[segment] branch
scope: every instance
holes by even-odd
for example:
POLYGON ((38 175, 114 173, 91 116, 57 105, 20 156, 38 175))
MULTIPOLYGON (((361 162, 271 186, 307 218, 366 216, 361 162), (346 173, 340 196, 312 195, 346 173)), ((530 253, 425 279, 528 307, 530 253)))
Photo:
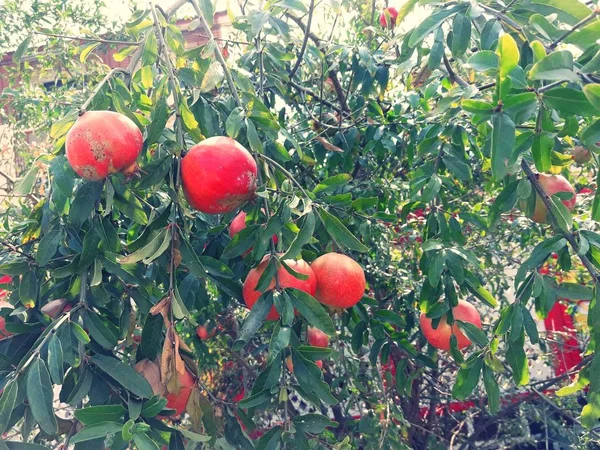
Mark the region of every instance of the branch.
POLYGON ((310 2, 308 14, 308 19, 305 31, 305 33, 301 49, 295 64, 291 71, 289 72, 289 76, 290 80, 292 80, 302 61, 307 46, 314 10, 314 0, 311 0, 310 2))
MULTIPOLYGON (((542 188, 535 174, 529 166, 527 162, 523 159, 521 163, 521 166, 531 183, 533 187, 543 202, 547 210, 547 213, 550 217, 552 223, 555 228, 557 222, 553 212, 553 204, 549 196, 542 188)), ((596 269, 585 255, 579 254, 579 245, 574 235, 569 231, 562 231, 561 231, 565 238, 576 252, 582 263, 593 278, 595 283, 600 283, 600 275, 596 269)))
POLYGON ((125 41, 111 40, 99 38, 92 38, 76 36, 65 35, 61 34, 49 33, 41 31, 34 31, 35 34, 72 40, 77 40, 89 42, 93 42, 110 44, 133 45, 140 45, 142 42, 132 41, 125 41))
POLYGON ((444 52, 443 57, 443 61, 446 68, 448 72, 448 75, 450 79, 458 84, 462 87, 464 88, 470 86, 467 82, 454 72, 447 57, 444 52))
MULTIPOLYGON (((312 90, 301 85, 291 80, 287 83, 291 86, 302 92, 309 94, 320 102, 328 106, 340 114, 344 114, 343 110, 331 102, 321 97, 312 90)), ((345 113, 346 115, 349 113, 345 113)))
POLYGON ((485 11, 495 16, 500 20, 505 22, 505 23, 521 33, 523 32, 522 27, 517 23, 501 12, 497 11, 490 7, 480 3, 477 4, 485 11))
POLYGON ((131 74, 127 70, 119 68, 115 68, 110 70, 107 74, 102 80, 95 88, 87 100, 83 103, 79 109, 79 115, 83 115, 95 97, 109 80, 118 73, 123 73, 128 75, 131 74))
POLYGON ((553 50, 557 45, 563 41, 573 33, 584 26, 589 22, 593 20, 600 12, 600 8, 596 8, 591 14, 574 25, 571 29, 567 31, 550 44, 548 48, 553 50))
POLYGON ((26 257, 29 260, 35 262, 35 258, 19 249, 15 246, 3 240, 0 240, 0 244, 6 247, 7 248, 12 252, 17 253, 21 255, 26 257))
POLYGON ((226 79, 232 94, 236 103, 238 107, 242 107, 242 103, 236 88, 232 77, 228 67, 224 58, 218 46, 216 45, 215 38, 209 25, 205 18, 203 13, 195 0, 189 0, 193 7, 202 25, 206 30, 211 42, 213 42, 215 46, 215 57, 222 67, 224 71, 226 79))

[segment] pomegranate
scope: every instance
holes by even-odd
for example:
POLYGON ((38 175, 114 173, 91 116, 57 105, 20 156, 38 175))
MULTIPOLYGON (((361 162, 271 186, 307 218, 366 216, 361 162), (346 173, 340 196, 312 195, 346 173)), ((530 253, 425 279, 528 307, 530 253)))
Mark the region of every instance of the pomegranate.
POLYGON ((216 332, 215 328, 210 329, 206 326, 200 324, 197 328, 196 333, 198 337, 202 340, 207 340, 215 336, 216 332))
POLYGON ((143 138, 141 132, 134 122, 124 115, 110 111, 88 111, 81 116, 67 134, 66 139, 66 156, 73 170, 81 177, 87 180, 94 181, 101 180, 112 174, 122 171, 133 165, 141 152, 143 145, 143 138))
MULTIPOLYGON (((285 260, 286 264, 293 270, 297 272, 308 276, 307 280, 301 280, 295 277, 286 270, 283 266, 279 267, 277 271, 281 288, 295 288, 308 293, 314 296, 315 294, 317 281, 312 269, 304 260, 285 260)), ((255 290, 261 276, 268 264, 270 259, 270 255, 266 255, 257 267, 250 270, 246 279, 243 285, 243 295, 246 305, 251 309, 262 293, 255 290)), ((267 316, 267 320, 277 320, 279 317, 274 305, 267 316)), ((268 290, 275 288, 275 281, 273 278, 267 289, 268 290)))
MULTIPOLYGON (((0 317, 0 340, 1 340, 13 334, 8 331, 5 329, 6 323, 4 317, 0 317)), ((0 301, 0 309, 5 308, 13 309, 13 306, 9 303, 2 301, 0 301)))
POLYGON ((384 9, 379 18, 379 22, 383 28, 391 28, 395 27, 398 14, 397 8, 389 7, 384 9), (389 26, 388 23, 388 16, 389 18, 389 26))
POLYGON ((324 332, 319 329, 314 327, 308 326, 307 329, 307 339, 310 345, 316 347, 328 347, 329 343, 329 338, 324 332))
POLYGON ((316 277, 317 284, 316 299, 323 304, 336 308, 348 308, 353 306, 361 300, 365 291, 366 283, 365 275, 362 268, 356 261, 345 255, 337 253, 327 253, 316 259, 311 265, 316 277))
POLYGON ((193 208, 204 213, 219 214, 230 212, 238 208, 253 196, 257 186, 257 166, 249 152, 241 145, 229 137, 211 137, 192 147, 182 160, 181 167, 181 172, 183 188, 188 201, 193 208))
MULTIPOLYGON (((568 192, 572 193, 572 197, 567 200, 563 200, 562 203, 571 211, 574 209, 576 202, 575 190, 568 180, 561 175, 550 175, 542 173, 538 175, 538 181, 543 190, 550 196, 551 196, 559 192, 568 192)), ((546 223, 547 219, 547 209, 541 198, 536 193, 536 200, 534 213, 531 215, 530 219, 538 223, 546 223)))
MULTIPOLYGON (((288 356, 286 359, 286 365, 288 369, 291 373, 294 373, 294 369, 292 360, 291 356, 288 356)), ((320 360, 318 360, 314 363, 320 368, 318 369, 322 369, 323 367, 323 362, 320 360)))
POLYGON ((195 384, 194 378, 187 369, 184 374, 179 374, 179 379, 181 386, 178 393, 167 393, 165 396, 167 403, 166 408, 175 409, 176 411, 175 415, 178 416, 185 412, 190 395, 195 384))
POLYGON ((592 159, 592 155, 590 151, 584 147, 582 146, 575 146, 572 151, 572 157, 573 159, 576 163, 581 165, 587 163, 592 159))
MULTIPOLYGON (((433 320, 427 317, 423 312, 420 317, 420 325, 422 333, 431 346, 444 350, 449 350, 451 337, 452 333, 456 336, 459 349, 467 348, 471 342, 462 332, 456 322, 450 326, 447 322, 446 316, 442 317, 439 322, 437 328, 434 329, 432 324, 433 320)), ((452 313, 455 321, 459 320, 465 322, 471 323, 479 328, 482 326, 479 313, 473 305, 465 301, 460 300, 457 306, 452 309, 452 313)))

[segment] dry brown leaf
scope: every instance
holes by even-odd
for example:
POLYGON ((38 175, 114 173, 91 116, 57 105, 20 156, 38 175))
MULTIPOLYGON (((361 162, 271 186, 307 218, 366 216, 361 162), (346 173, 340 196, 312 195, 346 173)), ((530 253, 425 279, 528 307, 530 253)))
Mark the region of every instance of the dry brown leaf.
POLYGON ((316 136, 316 140, 322 144, 327 150, 340 153, 344 153, 342 149, 330 143, 325 139, 321 136, 316 136))
POLYGON ((168 296, 166 296, 157 303, 150 309, 150 313, 153 315, 161 314, 168 329, 170 325, 169 314, 171 302, 171 298, 168 296))
POLYGON ((161 358, 161 379, 166 388, 169 393, 178 393, 181 387, 180 376, 184 375, 186 370, 184 362, 179 353, 180 340, 174 328, 169 324, 166 335, 161 358))
POLYGON ((143 359, 135 365, 135 370, 143 376, 144 376, 152 388, 154 394, 163 395, 165 390, 165 387, 161 380, 161 373, 159 365, 155 362, 151 361, 147 359, 143 359))

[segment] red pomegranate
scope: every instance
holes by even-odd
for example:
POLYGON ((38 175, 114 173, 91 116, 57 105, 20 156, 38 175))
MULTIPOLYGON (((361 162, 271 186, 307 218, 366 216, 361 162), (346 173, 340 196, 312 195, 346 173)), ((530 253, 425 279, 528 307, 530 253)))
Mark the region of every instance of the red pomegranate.
MULTIPOLYGON (((294 373, 294 368, 291 356, 288 356, 286 359, 286 365, 288 369, 291 373, 294 373)), ((320 360, 318 360, 314 363, 320 368, 318 369, 322 369, 323 365, 323 362, 320 360)))
POLYGON ((131 119, 122 114, 110 111, 89 111, 81 115, 66 135, 66 156, 73 170, 81 177, 87 180, 94 181, 106 178, 109 174, 113 174, 128 168, 134 164, 143 147, 143 138, 140 130, 131 119))
MULTIPOLYGON (((0 317, 0 340, 1 340, 13 334, 6 330, 6 323, 4 317, 0 317)), ((5 308, 13 309, 13 306, 9 303, 2 301, 0 301, 0 309, 5 308)))
POLYGON ((393 28, 396 24, 396 21, 398 14, 397 8, 389 7, 384 9, 379 18, 380 25, 384 28, 388 28, 388 15, 390 20, 389 24, 389 28, 393 28))
MULTIPOLYGON (((542 189, 550 196, 560 192, 567 192, 572 193, 572 197, 567 200, 563 200, 562 203, 571 211, 574 209, 576 202, 575 190, 568 180, 561 175, 550 175, 542 173, 538 175, 538 181, 542 189)), ((536 194, 535 210, 530 219, 538 223, 546 223, 547 219, 547 209, 541 198, 536 194)))
MULTIPOLYGON (((450 326, 447 322, 446 316, 441 318, 436 329, 433 328, 432 319, 427 317, 423 312, 420 317, 420 323, 421 331, 431 346, 446 351, 450 349, 450 342, 452 333, 456 336, 459 349, 467 348, 471 342, 462 332, 456 322, 450 326)), ((470 323, 480 328, 482 327, 480 315, 476 308, 470 303, 461 300, 457 306, 452 309, 452 313, 455 321, 459 320, 470 323)))
POLYGON ((181 172, 183 188, 189 203, 195 209, 204 213, 219 214, 230 212, 238 208, 253 196, 257 186, 257 166, 251 155, 242 145, 230 138, 222 137, 211 137, 192 147, 182 160, 181 167, 181 172))
POLYGON ((362 268, 356 261, 345 255, 337 253, 327 253, 316 259, 311 265, 311 267, 316 276, 317 284, 316 299, 323 304, 336 308, 348 308, 353 306, 362 299, 366 286, 366 281, 364 272, 362 268))
POLYGON ((179 379, 181 386, 178 393, 169 393, 165 395, 167 402, 166 407, 172 409, 176 410, 175 416, 178 416, 185 412, 189 398, 195 383, 194 378, 187 369, 184 374, 179 374, 179 379))
POLYGON ((316 347, 328 347, 329 343, 329 337, 324 332, 319 329, 314 327, 308 326, 307 329, 307 339, 310 345, 316 347))
MULTIPOLYGON (((286 264, 293 270, 297 272, 308 276, 307 280, 301 280, 295 277, 286 270, 283 266, 279 267, 277 271, 281 288, 295 288, 308 293, 314 296, 316 289, 316 278, 310 266, 304 260, 285 260, 286 264)), ((250 270, 246 279, 243 285, 243 295, 246 305, 251 309, 261 295, 261 292, 255 290, 259 280, 270 260, 270 255, 266 255, 257 267, 250 270)), ((267 320, 277 320, 279 317, 274 305, 267 316, 267 320)), ((273 278, 267 289, 268 290, 275 288, 275 281, 273 278)))

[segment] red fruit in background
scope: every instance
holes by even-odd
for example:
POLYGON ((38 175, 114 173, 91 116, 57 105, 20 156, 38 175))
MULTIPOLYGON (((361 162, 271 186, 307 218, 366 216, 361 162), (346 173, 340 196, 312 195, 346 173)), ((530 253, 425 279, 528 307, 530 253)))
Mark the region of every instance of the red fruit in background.
POLYGON ((482 326, 479 313, 473 305, 465 301, 460 300, 458 305, 452 309, 453 316, 455 321, 452 326, 448 325, 446 316, 441 318, 436 329, 433 328, 432 319, 427 317, 423 312, 420 317, 420 323, 421 331, 431 346, 443 350, 449 350, 451 337, 452 333, 456 336, 459 349, 467 348, 472 342, 462 333, 456 321, 459 320, 473 324, 479 328, 482 326))
POLYGON ((384 9, 379 18, 379 22, 383 28, 388 28, 388 16, 389 18, 389 28, 393 28, 396 24, 396 19, 398 15, 398 10, 392 7, 389 7, 384 9))
MULTIPOLYGON (((286 365, 288 369, 291 373, 294 373, 294 369, 292 360, 291 356, 288 356, 286 359, 286 365)), ((320 360, 318 360, 314 363, 320 368, 318 369, 322 369, 323 367, 323 362, 320 360)))
POLYGON ((199 325, 197 328, 196 333, 198 337, 202 340, 207 340, 215 336, 216 332, 214 328, 209 330, 209 328, 203 325, 199 325))
POLYGON ((176 410, 175 416, 180 416, 185 410, 193 387, 196 381, 187 369, 184 374, 179 374, 179 379, 181 387, 178 393, 169 393, 164 397, 167 399, 167 403, 166 407, 172 409, 176 410))
POLYGON ((572 157, 574 161, 578 164, 583 164, 587 163, 592 159, 592 155, 590 151, 584 147, 582 146, 575 146, 572 151, 572 157))
POLYGON ((319 329, 314 327, 308 326, 307 329, 307 339, 310 345, 316 347, 329 347, 329 338, 324 332, 319 329))
MULTIPOLYGON (((308 276, 307 280, 301 280, 295 277, 286 270, 283 266, 279 267, 277 271, 281 288, 295 288, 308 293, 313 296, 315 295, 317 281, 312 269, 304 260, 285 260, 286 264, 294 271, 308 276)), ((243 297, 245 302, 249 309, 251 309, 262 293, 255 290, 261 276, 268 264, 271 256, 267 254, 256 268, 251 269, 243 285, 243 297)), ((274 305, 267 316, 267 320, 277 320, 279 317, 274 305)), ((275 281, 273 278, 267 289, 268 290, 275 288, 275 281)))
POLYGON ((87 180, 95 181, 104 179, 110 174, 116 173, 128 168, 134 164, 142 149, 143 143, 142 133, 132 120, 124 115, 110 111, 89 111, 80 116, 66 136, 66 156, 73 170, 81 177, 87 180))
POLYGON ((355 261, 347 256, 337 253, 327 253, 316 259, 310 266, 315 274, 317 283, 317 291, 315 295, 316 299, 323 304, 333 307, 340 308, 348 308, 353 306, 361 300, 364 294, 366 283, 365 275, 361 266, 355 261))
POLYGON ((204 213, 219 214, 230 212, 238 208, 253 196, 257 186, 257 166, 250 153, 239 143, 228 137, 211 137, 192 147, 182 160, 181 167, 182 185, 188 201, 193 208, 204 213))
MULTIPOLYGON (((0 340, 1 340, 11 335, 13 333, 8 332, 5 327, 5 321, 4 317, 0 317, 0 340)), ((6 308, 13 309, 12 305, 6 302, 0 301, 0 309, 6 308)))
POLYGON ((582 188, 579 192, 579 194, 586 195, 590 194, 594 194, 594 190, 590 188, 586 187, 584 188, 582 188))
MULTIPOLYGON (((572 193, 572 197, 567 200, 563 200, 562 203, 571 211, 574 209, 576 202, 575 190, 568 180, 561 175, 548 175, 543 173, 538 175, 538 181, 543 190, 550 196, 560 192, 567 192, 572 193)), ((547 210, 541 198, 536 193, 536 200, 535 209, 530 219, 538 223, 546 223, 547 217, 547 210)))

